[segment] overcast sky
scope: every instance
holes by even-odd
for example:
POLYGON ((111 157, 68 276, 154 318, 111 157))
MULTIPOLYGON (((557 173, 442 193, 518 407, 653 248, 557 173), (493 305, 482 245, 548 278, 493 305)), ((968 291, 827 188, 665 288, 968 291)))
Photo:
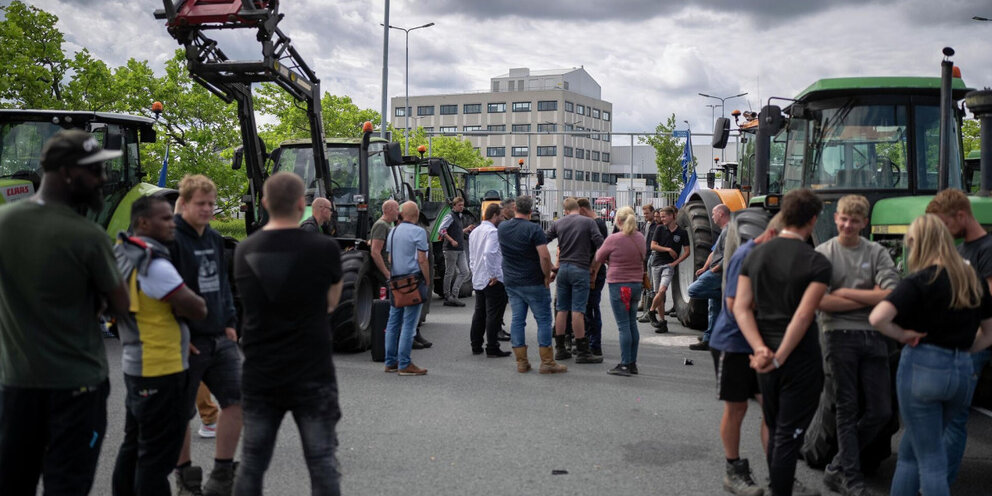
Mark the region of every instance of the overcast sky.
MULTIPOLYGON (((526 0, 392 0, 389 24, 408 27, 434 22, 435 26, 410 34, 410 95, 480 91, 489 89, 489 78, 506 73, 508 68, 555 69, 582 66, 602 86, 602 98, 613 103, 614 132, 649 131, 671 114, 691 123, 694 132, 709 132, 712 100, 696 95, 701 92, 724 97, 748 91, 748 96, 727 102, 727 113, 736 108, 757 110, 769 96, 790 97, 822 77, 889 75, 938 76, 942 47, 951 46, 958 52, 954 59, 969 87, 992 87, 992 22, 971 21, 972 16, 992 17, 992 3, 987 0, 844 0, 818 1, 728 0, 526 0)), ((352 97, 360 107, 380 110, 384 0, 282 0, 281 11, 286 15, 280 26, 322 80, 324 91, 352 97)), ((27 0, 32 4, 57 15, 70 52, 85 47, 112 66, 122 65, 128 58, 146 59, 158 73, 177 46, 151 12, 163 4, 155 0, 27 0)), ((389 40, 389 96, 401 96, 404 91, 404 33, 393 30, 389 40)), ((239 39, 225 38, 222 47, 232 58, 249 58, 261 52, 252 35, 239 39)))

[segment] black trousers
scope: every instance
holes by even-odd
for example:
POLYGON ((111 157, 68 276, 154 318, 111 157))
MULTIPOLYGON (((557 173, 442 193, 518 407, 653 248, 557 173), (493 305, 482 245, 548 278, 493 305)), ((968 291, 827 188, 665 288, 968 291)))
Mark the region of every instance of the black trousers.
POLYGON ((144 495, 159 496, 171 496, 168 476, 175 466, 183 444, 187 423, 186 409, 184 405, 188 387, 195 387, 199 385, 189 385, 187 371, 156 377, 144 377, 124 375, 126 390, 126 413, 123 442, 119 449, 113 474, 113 495, 118 496, 144 495))
POLYGON ((792 496, 797 459, 805 437, 806 430, 811 422, 817 409, 823 384, 822 361, 818 346, 809 350, 796 349, 780 368, 764 374, 758 374, 758 381, 762 396, 762 410, 769 429, 769 446, 767 456, 773 496, 792 496))
POLYGON ((470 333, 471 346, 473 350, 483 349, 483 336, 485 333, 486 349, 492 352, 499 349, 497 338, 498 331, 501 329, 501 325, 508 299, 503 283, 499 282, 487 287, 480 291, 476 290, 475 306, 470 333))
POLYGON ((58 390, 8 387, 0 386, 0 494, 7 496, 35 495, 39 477, 43 477, 45 495, 86 495, 90 491, 107 425, 106 402, 110 389, 109 381, 105 380, 100 384, 90 387, 58 390))

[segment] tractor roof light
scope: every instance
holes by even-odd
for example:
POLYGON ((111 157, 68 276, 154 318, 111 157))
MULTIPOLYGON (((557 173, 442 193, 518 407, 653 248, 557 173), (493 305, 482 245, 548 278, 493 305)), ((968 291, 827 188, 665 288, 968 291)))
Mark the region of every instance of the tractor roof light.
POLYGON ((362 130, 364 133, 368 133, 372 132, 374 128, 372 123, 370 122, 372 121, 365 121, 362 126, 362 130))

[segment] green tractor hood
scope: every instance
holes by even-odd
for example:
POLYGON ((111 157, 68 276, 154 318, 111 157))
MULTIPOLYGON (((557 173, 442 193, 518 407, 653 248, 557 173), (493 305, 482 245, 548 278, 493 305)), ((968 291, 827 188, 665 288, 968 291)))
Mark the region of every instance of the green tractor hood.
MULTIPOLYGON (((914 219, 924 214, 928 204, 934 196, 910 196, 906 197, 889 198, 877 201, 871 211, 871 235, 882 234, 905 234, 914 219)), ((992 198, 969 196, 975 218, 987 229, 992 226, 992 198)))

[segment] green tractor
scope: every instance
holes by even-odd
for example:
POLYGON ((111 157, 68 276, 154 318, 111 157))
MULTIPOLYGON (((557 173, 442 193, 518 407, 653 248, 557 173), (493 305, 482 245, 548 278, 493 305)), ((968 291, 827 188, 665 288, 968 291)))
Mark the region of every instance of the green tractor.
POLYGON ((174 203, 178 195, 177 190, 162 188, 143 182, 145 175, 140 162, 139 143, 155 142, 154 119, 145 117, 103 112, 49 110, 20 110, 0 109, 0 205, 31 196, 39 188, 43 172, 40 165, 42 147, 51 136, 63 129, 80 129, 92 133, 105 149, 122 150, 123 156, 106 162, 108 180, 104 186, 104 207, 100 212, 86 211, 87 217, 106 229, 112 238, 121 230, 127 230, 130 223, 130 206, 140 196, 162 195, 174 203))

